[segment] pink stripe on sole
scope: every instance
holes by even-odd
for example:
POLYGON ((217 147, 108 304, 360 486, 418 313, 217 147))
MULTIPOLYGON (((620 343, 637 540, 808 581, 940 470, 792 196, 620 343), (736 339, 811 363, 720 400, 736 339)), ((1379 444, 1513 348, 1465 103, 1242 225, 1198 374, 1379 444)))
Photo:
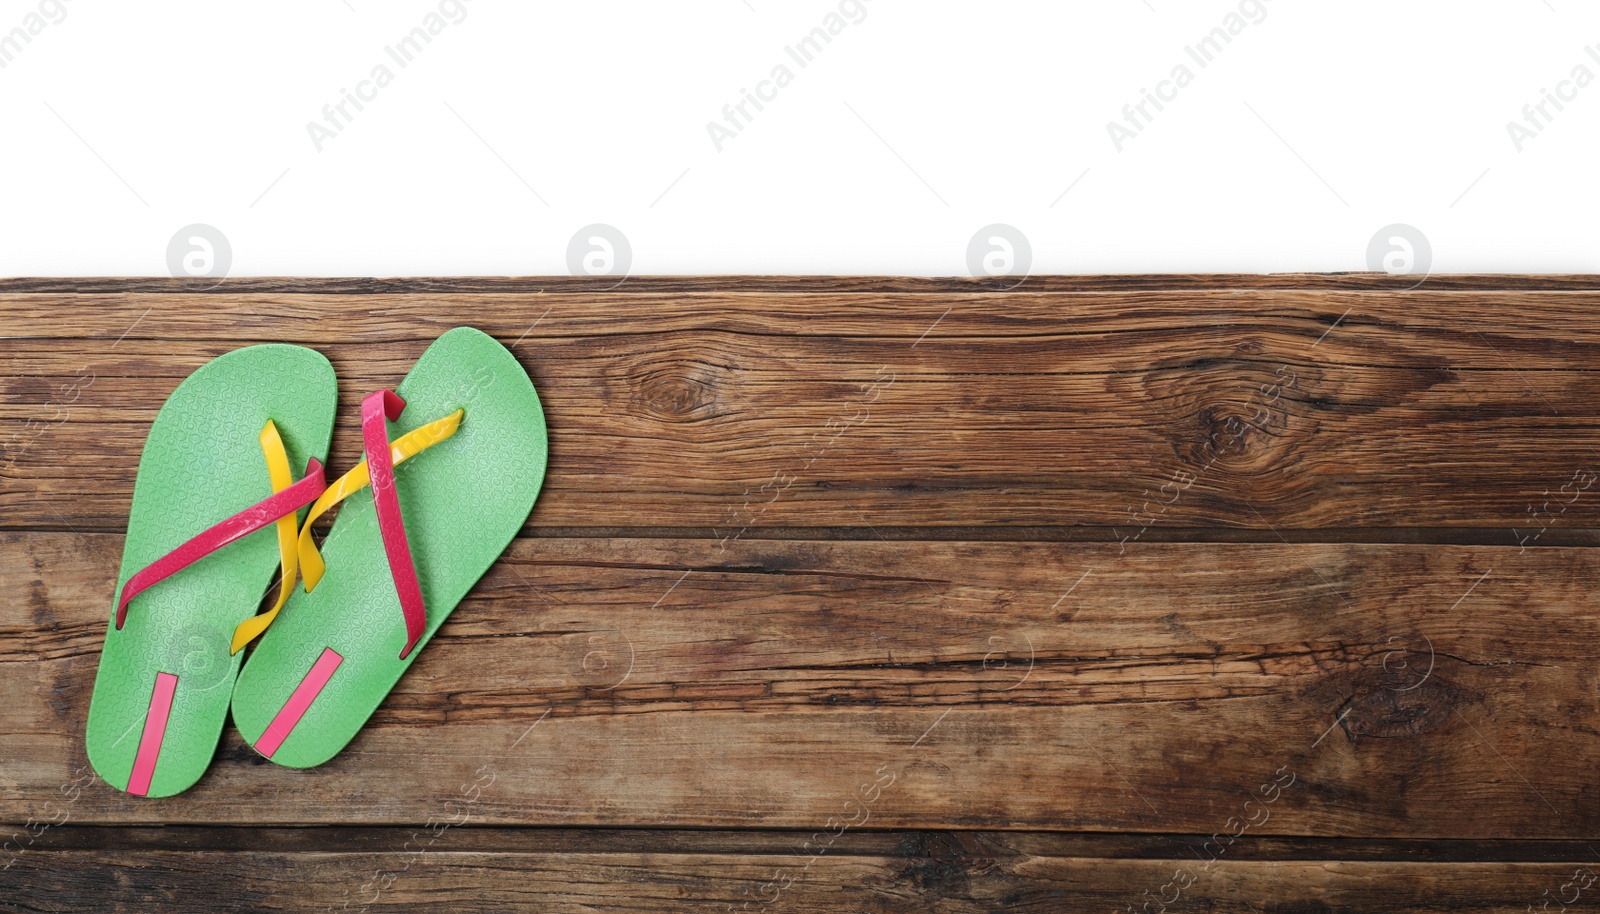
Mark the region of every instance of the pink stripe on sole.
POLYGON ((331 648, 326 648, 281 710, 277 714, 255 745, 256 751, 269 758, 274 755, 327 683, 344 658, 331 648))
POLYGON ((158 672, 146 719, 144 728, 127 789, 128 793, 139 796, 147 796, 160 752, 172 706, 178 677, 171 673, 158 672))

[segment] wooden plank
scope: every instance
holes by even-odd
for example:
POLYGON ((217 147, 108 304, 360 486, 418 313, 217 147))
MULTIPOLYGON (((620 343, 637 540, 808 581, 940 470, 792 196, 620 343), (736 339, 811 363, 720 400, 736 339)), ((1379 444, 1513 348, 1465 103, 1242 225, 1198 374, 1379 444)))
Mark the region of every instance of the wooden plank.
MULTIPOLYGON (((706 292, 707 281, 655 282, 605 291, 552 279, 549 292, 508 281, 509 292, 406 283, 323 284, 343 291, 310 293, 245 283, 210 292, 117 292, 97 282, 83 295, 15 281, 0 298, 0 333, 13 339, 0 356, 0 524, 9 529, 120 530, 145 429, 171 387, 204 360, 243 343, 270 340, 317 344, 339 368, 346 416, 364 391, 399 378, 432 337, 455 323, 475 323, 513 346, 540 386, 552 430, 551 473, 531 526, 574 528, 658 527, 721 536, 769 526, 813 528, 1088 526, 1116 540, 1166 528, 1341 529, 1378 527, 1499 529, 1509 545, 1551 530, 1600 527, 1590 486, 1600 466, 1596 409, 1600 399, 1600 292, 1579 281, 1456 280, 1406 292, 1368 280, 1230 279, 1209 283, 1040 282, 1045 291, 996 292, 952 281, 865 283, 830 292, 807 283, 706 292)), ((335 439, 336 467, 358 453, 351 423, 335 439)))
POLYGON ((329 765, 304 773, 264 764, 229 733, 212 773, 180 798, 134 802, 99 784, 84 788, 62 809, 59 792, 84 762, 80 737, 121 540, 110 534, 33 533, 0 535, 0 583, 21 598, 0 603, 0 698, 6 706, 0 821, 67 816, 73 823, 419 823, 471 798, 474 820, 487 824, 814 827, 863 814, 870 827, 1215 833, 1261 811, 1263 790, 1273 793, 1271 832, 1285 835, 1444 838, 1584 837, 1600 825, 1592 646, 1600 559, 1587 549, 1305 544, 1100 544, 736 541, 609 538, 521 539, 481 583, 349 750, 329 765))
POLYGON ((901 836, 894 848, 860 852, 834 846, 807 851, 803 834, 765 852, 589 852, 557 848, 518 852, 470 850, 472 829, 436 828, 384 836, 392 845, 381 850, 290 852, 273 849, 179 851, 118 848, 94 851, 28 851, 0 876, 0 906, 25 911, 81 910, 85 899, 94 898, 96 910, 198 912, 237 909, 287 911, 406 911, 439 906, 441 899, 471 911, 672 911, 921 912, 1196 910, 1210 911, 1303 910, 1338 912, 1521 912, 1545 902, 1590 900, 1600 865, 1583 855, 1545 862, 1429 863, 1323 860, 1260 861, 1245 858, 1134 860, 1023 853, 990 835, 928 834, 901 836))
MULTIPOLYGON (((346 279, 3 279, 0 290, 0 588, 0 821, 17 841, 1 861, 0 909, 414 908, 448 898, 473 910, 1125 910, 1170 897, 1178 867, 1194 872, 1172 910, 1512 911, 1564 899, 1600 862, 1588 841, 1599 822, 1593 662, 1595 563, 1593 546, 1599 283, 1593 276, 1403 278, 1355 276, 1032 277, 1024 281, 858 277, 346 279), (551 479, 524 538, 478 588, 347 754, 311 773, 275 769, 228 734, 212 773, 183 797, 137 803, 93 781, 83 768, 82 731, 139 445, 166 392, 203 360, 249 341, 316 342, 337 364, 348 416, 362 392, 400 377, 433 336, 456 323, 475 323, 514 346, 543 393, 553 432, 551 479)), ((355 460, 355 436, 342 429, 332 463, 355 460)))
MULTIPOLYGON (((414 827, 344 826, 297 828, 242 826, 117 826, 68 824, 48 828, 27 849, 12 849, 11 855, 79 850, 269 851, 283 853, 382 853, 402 847, 415 831, 414 827)), ((577 827, 483 826, 469 822, 449 828, 449 849, 457 852, 629 854, 781 854, 796 851, 809 835, 803 830, 733 828, 577 827)), ((1208 835, 1068 833, 1063 832, 886 830, 868 827, 843 830, 828 846, 827 855, 918 857, 945 841, 975 842, 990 849, 989 855, 1187 861, 1201 860, 1208 835)), ((1218 860, 1303 861, 1311 860, 1432 863, 1558 863, 1597 857, 1588 840, 1510 840, 1319 838, 1245 834, 1228 847, 1218 860)))

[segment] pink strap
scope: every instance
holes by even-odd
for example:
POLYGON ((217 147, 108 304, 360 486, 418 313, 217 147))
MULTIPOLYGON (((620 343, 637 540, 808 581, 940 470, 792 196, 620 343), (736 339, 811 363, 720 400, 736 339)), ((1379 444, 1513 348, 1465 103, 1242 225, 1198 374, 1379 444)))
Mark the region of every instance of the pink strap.
POLYGON ((386 421, 396 421, 405 407, 405 401, 392 391, 381 389, 365 397, 362 407, 362 425, 364 448, 380 532, 407 629, 407 643, 399 656, 402 660, 408 656, 426 628, 425 608, 397 496, 390 444, 386 421))
POLYGON ((313 457, 308 463, 306 476, 301 480, 197 535, 135 574, 125 583, 120 594, 116 614, 116 630, 122 630, 129 602, 145 590, 217 550, 294 512, 315 500, 325 489, 323 466, 313 457))
POLYGON ((148 794, 170 715, 178 677, 167 672, 158 672, 138 750, 136 755, 127 790, 131 795, 144 796, 148 794))
POLYGON ((327 647, 278 713, 269 724, 254 748, 267 758, 272 758, 332 677, 344 658, 330 647, 327 647))

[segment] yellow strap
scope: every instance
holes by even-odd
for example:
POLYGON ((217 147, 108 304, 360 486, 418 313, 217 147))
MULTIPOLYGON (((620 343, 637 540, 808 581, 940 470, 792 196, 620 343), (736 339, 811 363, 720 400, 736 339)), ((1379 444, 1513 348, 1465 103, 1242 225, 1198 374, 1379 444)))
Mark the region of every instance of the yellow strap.
MULTIPOLYGON (((276 601, 271 610, 266 613, 250 617, 236 627, 232 640, 230 654, 235 654, 264 631, 271 623, 285 603, 294 583, 296 571, 296 516, 292 513, 275 521, 281 558, 282 574, 276 601)), ((266 461, 273 492, 278 493, 294 483, 287 454, 274 423, 269 418, 260 435, 260 442, 266 461)))
MULTIPOLYGON (((325 571, 325 564, 312 539, 311 530, 313 523, 326 511, 352 494, 369 485, 370 481, 367 463, 363 460, 326 489, 313 504, 299 533, 298 548, 301 571, 307 593, 312 591, 320 581, 325 571)), ((407 459, 452 436, 457 431, 465 411, 458 409, 455 413, 418 428, 391 442, 391 461, 397 466, 407 459)))

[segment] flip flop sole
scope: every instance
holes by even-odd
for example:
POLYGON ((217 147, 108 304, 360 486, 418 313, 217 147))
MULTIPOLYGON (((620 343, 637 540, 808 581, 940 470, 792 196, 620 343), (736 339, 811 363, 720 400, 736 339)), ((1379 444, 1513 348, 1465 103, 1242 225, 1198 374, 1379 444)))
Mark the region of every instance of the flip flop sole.
MULTIPOLYGON (((233 627, 256 612, 280 562, 275 537, 270 526, 213 553, 133 599, 122 630, 116 630, 114 605, 96 676, 86 731, 86 748, 93 768, 108 784, 133 793, 155 797, 175 795, 195 783, 211 763, 226 717, 241 657, 228 655, 233 627)), ((258 437, 269 418, 277 425, 292 466, 303 470, 309 458, 325 459, 338 406, 334 369, 320 353, 297 346, 269 344, 241 348, 210 361, 185 379, 163 405, 151 427, 139 464, 118 585, 198 532, 273 493, 258 437)))
POLYGON ((249 744, 278 764, 307 768, 329 760, 348 744, 467 592, 500 555, 525 523, 541 487, 547 460, 546 424, 533 384, 514 356, 492 338, 472 328, 455 328, 432 344, 396 391, 408 405, 392 431, 393 438, 461 408, 466 411, 458 432, 396 468, 396 488, 426 608, 427 625, 417 647, 402 661, 407 632, 369 493, 364 490, 344 502, 322 549, 328 572, 313 592, 297 590, 252 653, 234 687, 234 723, 249 744))

